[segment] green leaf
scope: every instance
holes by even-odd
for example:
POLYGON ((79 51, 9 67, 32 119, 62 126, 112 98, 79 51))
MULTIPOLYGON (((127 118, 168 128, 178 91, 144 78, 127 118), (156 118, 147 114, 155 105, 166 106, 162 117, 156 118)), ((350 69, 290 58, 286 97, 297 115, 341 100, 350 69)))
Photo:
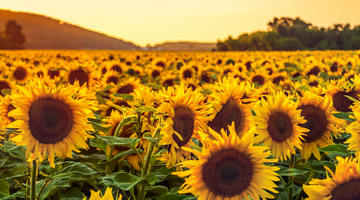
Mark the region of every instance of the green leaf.
POLYGON ((334 145, 330 145, 322 148, 319 148, 320 151, 325 152, 330 152, 339 153, 347 155, 351 155, 351 152, 347 150, 348 148, 348 146, 343 144, 332 144, 334 145))
POLYGON ((106 144, 110 145, 114 145, 119 146, 131 148, 132 144, 134 145, 138 144, 136 143, 141 139, 135 138, 125 138, 121 137, 107 136, 97 136, 98 139, 103 140, 106 144))
POLYGON ((159 85, 151 83, 146 83, 143 85, 145 85, 152 88, 156 89, 160 89, 164 87, 161 85, 159 85))
POLYGON ((72 188, 74 187, 71 188, 66 190, 67 191, 61 192, 61 200, 82 200, 84 198, 83 195, 83 194, 80 189, 76 188, 72 188))
POLYGON ((162 138, 153 138, 151 133, 147 132, 148 133, 144 133, 142 137, 143 138, 144 138, 152 143, 155 143, 157 145, 161 139, 162 138))
POLYGON ((57 171, 50 176, 53 178, 60 178, 65 180, 78 181, 83 181, 90 180, 97 176, 97 172, 90 168, 86 165, 84 163, 71 161, 67 161, 67 162, 60 163, 57 165, 62 165, 62 167, 57 171))
POLYGON ((0 179, 0 193, 6 194, 7 195, 11 195, 9 194, 9 190, 10 186, 9 188, 9 183, 6 181, 2 179, 0 179))
POLYGON ((69 188, 70 186, 68 183, 61 179, 57 179, 57 178, 52 180, 44 187, 39 199, 42 200, 43 200, 50 195, 56 193, 56 192, 65 188, 69 188))
POLYGON ((110 127, 105 127, 98 123, 91 121, 86 122, 93 125, 91 126, 93 126, 95 130, 97 130, 101 131, 105 133, 109 133, 107 132, 112 128, 110 127))
POLYGON ((168 169, 164 166, 165 167, 162 167, 159 169, 155 171, 155 174, 157 178, 158 182, 162 182, 164 180, 169 177, 178 177, 176 176, 171 174, 171 172, 175 172, 176 171, 175 168, 172 168, 168 169))
POLYGON ((110 174, 112 175, 108 175, 102 178, 102 182, 103 182, 105 186, 116 186, 116 183, 115 185, 114 180, 115 174, 110 174))
POLYGON ((4 194, 0 192, 0 199, 3 200, 8 200, 18 198, 24 198, 24 197, 27 193, 26 189, 24 188, 21 189, 15 193, 10 196, 4 194))
POLYGON ((307 173, 307 171, 303 171, 299 169, 295 168, 290 168, 292 169, 285 167, 281 166, 277 166, 280 167, 280 170, 276 172, 281 176, 293 176, 302 175, 307 173))
POLYGON ((98 138, 99 137, 94 137, 96 138, 90 138, 90 146, 96 147, 101 149, 103 152, 107 152, 107 148, 108 144, 103 140, 98 138))
POLYGON ((294 182, 292 181, 291 181, 287 183, 286 184, 284 188, 286 190, 287 190, 292 187, 294 186, 294 182))
POLYGON ((114 178, 114 182, 116 185, 118 187, 123 190, 129 190, 135 185, 132 176, 130 176, 130 174, 126 172, 119 172, 121 173, 117 173, 114 178))
POLYGON ((114 93, 112 94, 116 97, 121 97, 126 100, 134 100, 133 95, 125 94, 120 94, 114 93))
POLYGON ((150 185, 154 185, 155 184, 157 179, 155 174, 154 173, 150 173, 146 174, 143 178, 139 178, 135 181, 134 181, 132 176, 129 173, 125 172, 121 172, 117 174, 116 173, 114 180, 114 184, 115 182, 116 186, 123 190, 129 190, 133 188, 135 186, 141 183, 141 184, 146 183, 150 185))
POLYGON ((1 150, 5 152, 7 152, 13 157, 22 159, 22 160, 26 161, 25 157, 26 149, 25 147, 21 146, 19 146, 15 144, 10 141, 6 140, 3 145, 0 149, 1 150))
POLYGON ((313 172, 320 173, 326 175, 326 171, 324 167, 325 165, 333 171, 335 171, 335 166, 334 162, 329 161, 325 161, 311 160, 312 161, 308 161, 306 164, 300 165, 304 168, 310 171, 315 171, 313 172))
POLYGON ((110 84, 111 85, 107 85, 103 90, 103 92, 108 91, 114 86, 110 84))
POLYGON ((161 195, 169 193, 168 192, 168 188, 164 186, 158 185, 154 186, 149 186, 146 188, 146 192, 149 193, 157 194, 161 195))
POLYGON ((350 122, 355 121, 356 121, 355 117, 354 117, 353 113, 349 112, 350 113, 339 112, 338 113, 334 113, 333 116, 335 116, 337 118, 342 119, 348 121, 352 121, 350 122), (348 117, 350 116, 353 116, 353 118, 348 117))
POLYGON ((152 107, 148 106, 142 106, 138 108, 134 111, 137 112, 156 112, 156 109, 152 107))
POLYGON ((8 94, 9 96, 11 93, 12 89, 2 89, 1 92, 4 96, 8 94))
MULTIPOLYGON (((136 153, 133 149, 129 149, 129 150, 121 152, 122 153, 119 153, 113 157, 110 161, 106 162, 98 163, 100 165, 104 165, 115 166, 116 162, 117 164, 119 160, 123 157, 127 155, 129 155, 136 154, 136 153)), ((143 153, 143 150, 139 149, 136 150, 140 153, 143 153)))

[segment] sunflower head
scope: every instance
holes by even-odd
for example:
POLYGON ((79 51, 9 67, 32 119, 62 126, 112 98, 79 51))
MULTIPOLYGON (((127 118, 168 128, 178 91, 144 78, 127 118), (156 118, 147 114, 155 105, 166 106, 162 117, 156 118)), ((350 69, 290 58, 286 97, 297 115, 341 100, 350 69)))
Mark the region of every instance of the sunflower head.
POLYGON ((307 122, 300 115, 300 110, 296 110, 297 103, 293 101, 291 96, 286 96, 283 92, 279 92, 272 95, 267 96, 267 101, 263 97, 261 100, 261 105, 255 111, 256 115, 254 118, 254 123, 257 124, 257 128, 256 133, 258 134, 257 138, 256 138, 258 142, 263 142, 265 146, 270 147, 275 158, 280 158, 280 160, 287 160, 290 154, 295 154, 295 150, 294 147, 301 149, 301 143, 302 136, 308 129, 300 127, 298 124, 307 122))
POLYGON ((357 158, 352 158, 348 157, 344 158, 340 157, 336 157, 337 162, 335 173, 327 167, 325 165, 324 167, 331 176, 327 175, 326 179, 312 179, 309 183, 309 185, 303 185, 303 189, 309 197, 306 199, 311 200, 340 199, 345 200, 354 200, 360 198, 360 192, 358 188, 360 183, 360 169, 357 158))
POLYGON ((93 137, 86 132, 94 130, 91 125, 87 124, 88 118, 94 117, 92 111, 87 108, 87 103, 85 99, 75 99, 71 97, 74 92, 73 87, 67 88, 63 86, 47 86, 39 79, 38 79, 23 86, 18 86, 19 92, 12 93, 10 97, 16 109, 9 112, 9 117, 13 117, 16 121, 13 122, 7 127, 12 128, 18 128, 20 133, 15 137, 11 139, 19 145, 27 145, 27 150, 26 155, 32 154, 32 159, 40 158, 40 161, 47 154, 51 166, 54 167, 54 163, 55 153, 59 158, 72 157, 71 150, 77 151, 77 148, 89 148, 85 141, 89 137, 93 137))
POLYGON ((254 128, 245 133, 242 138, 238 138, 233 122, 232 126, 228 127, 229 133, 226 133, 223 128, 220 134, 213 131, 210 132, 218 141, 211 141, 207 140, 207 134, 199 132, 203 139, 204 145, 201 152, 184 146, 183 149, 196 155, 197 159, 189 160, 181 163, 182 167, 189 169, 185 171, 173 172, 173 174, 183 177, 187 177, 179 192, 180 194, 187 193, 192 193, 200 199, 241 199, 251 197, 257 200, 259 194, 263 199, 274 197, 265 190, 277 193, 275 189, 276 185, 273 181, 279 180, 275 171, 279 168, 271 166, 266 166, 262 163, 269 162, 275 162, 278 160, 266 158, 271 155, 266 146, 253 146, 254 138, 254 128), (264 179, 269 180, 268 184, 264 184, 261 180, 264 179))

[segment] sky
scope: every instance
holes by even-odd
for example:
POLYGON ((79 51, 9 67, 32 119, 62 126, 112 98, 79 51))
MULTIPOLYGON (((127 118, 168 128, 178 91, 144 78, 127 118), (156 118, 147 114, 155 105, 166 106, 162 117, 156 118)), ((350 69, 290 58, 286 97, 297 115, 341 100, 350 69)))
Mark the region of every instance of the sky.
POLYGON ((352 26, 360 24, 360 0, 304 0, 300 1, 290 0, 183 0, 179 1, 167 0, 63 0, 1 0, 0 8, 15 11, 29 12, 43 15, 57 19, 95 31, 128 41, 140 46, 153 45, 165 42, 187 41, 198 42, 215 42, 226 39, 230 34, 233 38, 245 33, 249 33, 260 30, 268 31, 267 23, 275 17, 298 17, 319 27, 329 27, 336 23, 348 23, 352 26))

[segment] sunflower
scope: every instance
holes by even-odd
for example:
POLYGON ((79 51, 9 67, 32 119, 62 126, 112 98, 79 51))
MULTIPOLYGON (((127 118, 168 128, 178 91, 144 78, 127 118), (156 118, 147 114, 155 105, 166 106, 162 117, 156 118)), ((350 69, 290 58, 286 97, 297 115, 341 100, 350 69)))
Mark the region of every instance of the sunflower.
POLYGON ((114 85, 118 84, 121 81, 119 73, 113 70, 109 70, 111 71, 106 72, 102 78, 102 84, 105 85, 110 85, 108 84, 114 85))
POLYGON ((23 84, 27 82, 31 77, 31 70, 27 64, 23 62, 19 61, 18 61, 11 67, 10 71, 10 77, 11 79, 16 81, 16 83, 21 84, 23 84))
POLYGON ((259 86, 261 86, 265 84, 269 80, 269 76, 266 71, 265 68, 262 68, 258 69, 250 73, 250 77, 249 77, 250 82, 255 84, 259 86))
POLYGON ((309 197, 308 200, 334 200, 338 199, 345 200, 354 200, 360 198, 360 192, 359 188, 360 180, 360 169, 357 163, 357 159, 348 157, 344 158, 340 157, 336 157, 337 162, 335 173, 325 166, 324 167, 331 176, 327 175, 326 179, 312 179, 309 183, 309 185, 303 185, 303 189, 309 197))
POLYGON ((354 84, 352 84, 344 78, 339 79, 335 81, 330 81, 330 83, 327 87, 326 94, 332 97, 333 102, 333 106, 337 111, 344 112, 351 112, 351 111, 350 107, 353 103, 354 102, 347 97, 345 96, 350 96, 355 99, 360 99, 359 94, 360 96, 360 78, 358 75, 354 75, 354 76, 353 80, 354 84))
POLYGON ((300 114, 300 110, 296 110, 297 104, 290 99, 290 96, 286 97, 283 92, 279 92, 275 94, 267 96, 267 101, 263 97, 261 100, 261 105, 255 110, 256 116, 254 116, 254 122, 257 126, 256 132, 258 135, 256 138, 257 141, 261 142, 263 141, 265 146, 270 147, 273 155, 281 160, 287 160, 290 154, 295 154, 294 146, 301 149, 301 142, 302 136, 308 129, 300 127, 298 124, 307 122, 300 114))
POLYGON ((230 83, 225 77, 222 82, 218 82, 217 87, 214 93, 210 95, 210 99, 209 102, 212 108, 210 113, 212 119, 206 124, 216 132, 220 132, 221 129, 225 129, 234 122, 235 124, 235 129, 238 135, 240 136, 254 125, 252 122, 252 117, 251 108, 256 104, 243 104, 242 100, 246 92, 244 83, 238 84, 235 82, 230 83))
POLYGON ((5 95, 3 94, 3 90, 6 90, 13 89, 16 83, 14 82, 16 81, 10 81, 12 80, 1 78, 0 76, 0 95, 4 97, 5 95))
POLYGON ((46 86, 39 78, 23 86, 18 86, 19 92, 12 92, 11 96, 12 102, 16 109, 9 112, 8 116, 16 119, 7 128, 18 128, 20 133, 12 139, 16 144, 27 147, 26 155, 33 154, 30 159, 43 158, 48 152, 48 159, 52 167, 56 166, 54 163, 55 153, 59 158, 72 157, 72 150, 77 151, 77 148, 89 148, 85 141, 92 136, 86 133, 89 131, 93 131, 93 127, 87 123, 87 119, 93 116, 92 110, 86 108, 87 103, 82 100, 74 99, 71 97, 74 92, 73 88, 66 88, 62 86, 46 86))
POLYGON ((133 93, 135 89, 137 89, 140 85, 140 79, 136 79, 135 77, 130 77, 128 78, 124 78, 125 80, 111 88, 110 90, 112 93, 123 94, 129 94, 133 93))
POLYGON ((202 94, 189 88, 186 88, 182 85, 177 89, 176 96, 169 95, 161 104, 156 111, 164 124, 161 133, 162 138, 158 145, 167 145, 168 153, 164 153, 160 159, 162 161, 166 162, 166 167, 169 168, 173 167, 177 163, 190 158, 190 153, 182 150, 181 147, 189 147, 192 142, 191 138, 196 137, 195 133, 199 130, 205 130, 206 126, 205 124, 208 119, 208 111, 198 104, 204 101, 202 94))
POLYGON ((250 196, 253 199, 259 199, 259 195, 263 199, 273 198, 275 197, 267 192, 270 191, 274 193, 279 193, 274 189, 276 185, 273 181, 279 181, 278 175, 274 171, 280 170, 278 167, 265 165, 264 163, 277 162, 277 159, 267 159, 271 154, 266 146, 253 146, 254 140, 254 128, 245 133, 242 139, 238 137, 233 123, 228 129, 230 134, 221 129, 221 135, 211 130, 211 134, 218 140, 208 143, 203 147, 201 152, 184 146, 183 149, 197 156, 198 159, 190 160, 182 162, 181 166, 189 170, 174 172, 172 174, 182 177, 186 177, 185 182, 178 193, 192 193, 200 199, 207 199, 211 200, 220 199, 226 199, 230 200, 241 199, 249 199, 250 196))
MULTIPOLYGON (((104 195, 100 195, 100 191, 96 192, 92 190, 91 191, 91 195, 89 200, 114 200, 114 198, 112 194, 112 189, 111 187, 107 187, 104 195)), ((122 199, 122 195, 120 193, 118 198, 115 199, 121 200, 122 199)), ((83 200, 86 200, 87 199, 85 196, 83 200)))
POLYGON ((10 123, 15 121, 15 119, 11 117, 8 116, 8 113, 16 108, 11 103, 10 95, 6 95, 5 97, 1 97, 0 95, 0 129, 5 129, 7 125, 11 124, 10 123))
POLYGON ((319 161, 321 158, 318 148, 324 147, 328 145, 333 144, 332 139, 331 131, 335 136, 339 135, 339 126, 345 123, 344 121, 333 116, 333 112, 331 110, 332 105, 332 101, 330 97, 326 96, 322 97, 314 94, 308 91, 306 91, 304 95, 300 100, 297 109, 301 110, 301 116, 305 118, 306 123, 298 125, 301 127, 309 129, 309 131, 303 137, 304 139, 302 149, 300 151, 302 158, 308 160, 312 153, 319 161))
POLYGON ((94 62, 87 62, 83 64, 77 63, 77 62, 70 65, 69 65, 67 74, 65 76, 67 77, 66 81, 71 84, 74 85, 75 81, 79 81, 80 86, 84 85, 85 84, 88 86, 92 86, 93 80, 94 78, 97 79, 96 71, 93 69, 97 68, 97 67, 94 62), (87 67, 82 67, 85 66, 87 67))
MULTIPOLYGON (((112 127, 108 130, 110 131, 107 134, 110 136, 114 136, 116 134, 115 132, 119 124, 123 119, 123 115, 121 115, 119 111, 115 110, 114 109, 111 113, 110 117, 105 119, 106 125, 105 123, 104 127, 112 127)), ((135 138, 137 137, 136 133, 132 131, 132 128, 133 124, 128 124, 124 126, 123 130, 118 136, 118 137, 129 138, 135 138)), ((120 161, 127 159, 130 164, 138 171, 141 169, 139 164, 140 160, 140 158, 136 155, 128 155, 123 157, 122 157, 120 161)), ((113 153, 115 155, 123 151, 130 150, 127 147, 115 146, 113 153)), ((145 153, 141 153, 143 154, 139 154, 144 158, 145 157, 145 153)), ((140 144, 140 143, 141 142, 137 143, 140 144)), ((136 147, 139 148, 141 147, 136 147)))
POLYGON ((182 80, 192 79, 195 78, 196 74, 196 72, 194 68, 191 67, 193 66, 188 65, 184 65, 184 67, 183 65, 179 71, 178 70, 179 76, 181 79, 182 80))

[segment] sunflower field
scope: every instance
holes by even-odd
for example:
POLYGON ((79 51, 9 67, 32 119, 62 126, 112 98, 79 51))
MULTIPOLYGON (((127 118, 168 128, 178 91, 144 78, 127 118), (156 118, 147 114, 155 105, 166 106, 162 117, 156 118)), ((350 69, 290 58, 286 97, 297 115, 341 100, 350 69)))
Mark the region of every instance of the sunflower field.
POLYGON ((359 159, 360 147, 360 51, 304 51, 282 52, 151 52, 129 51, 85 51, 26 50, 22 51, 0 51, 0 199, 53 200, 180 200, 207 199, 211 200, 302 199, 336 199, 351 200, 360 198, 360 164, 359 159))

